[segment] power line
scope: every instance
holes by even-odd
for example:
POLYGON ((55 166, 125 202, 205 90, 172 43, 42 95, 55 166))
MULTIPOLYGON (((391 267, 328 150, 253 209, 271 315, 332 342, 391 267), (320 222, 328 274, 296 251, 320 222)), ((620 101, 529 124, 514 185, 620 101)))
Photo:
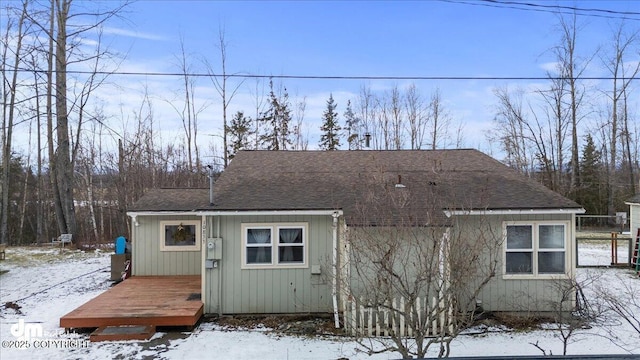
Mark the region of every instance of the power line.
POLYGON ((593 8, 582 8, 573 6, 553 5, 538 4, 534 3, 512 1, 492 0, 479 0, 475 1, 463 0, 438 0, 445 2, 462 4, 467 5, 513 9, 525 11, 532 11, 559 14, 575 14, 579 16, 583 16, 613 19, 625 19, 635 21, 640 21, 640 18, 635 18, 635 16, 640 16, 640 12, 624 11, 619 11, 607 9, 593 8))
MULTIPOLYGON (((186 76, 191 77, 199 77, 220 78, 224 77, 231 78, 258 79, 286 79, 309 80, 446 80, 450 81, 463 80, 540 80, 570 80, 570 77, 536 76, 422 76, 418 75, 398 76, 353 75, 349 76, 327 75, 304 75, 288 74, 280 75, 246 74, 241 73, 227 74, 205 73, 148 72, 91 71, 71 70, 67 70, 66 74, 83 75, 108 75, 131 76, 170 77, 186 76)), ((574 78, 574 80, 609 80, 622 79, 609 76, 595 76, 593 77, 582 77, 574 78)), ((48 70, 36 70, 32 69, 18 68, 17 72, 40 73, 46 73, 48 70)))
POLYGON ((608 9, 590 8, 581 8, 572 6, 554 5, 548 5, 514 1, 492 0, 480 0, 480 1, 499 4, 515 5, 519 5, 536 8, 542 8, 559 9, 582 12, 591 12, 611 14, 618 15, 640 15, 640 12, 620 11, 612 10, 608 9))

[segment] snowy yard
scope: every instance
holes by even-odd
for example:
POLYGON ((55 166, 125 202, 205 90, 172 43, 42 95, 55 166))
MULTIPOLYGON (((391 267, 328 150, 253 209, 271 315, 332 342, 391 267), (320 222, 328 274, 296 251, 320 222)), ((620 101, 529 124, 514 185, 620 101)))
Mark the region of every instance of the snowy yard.
MULTIPOLYGON (((0 262, 0 303, 18 305, 0 308, 0 359, 137 359, 150 358, 173 359, 201 359, 218 358, 241 359, 398 359, 398 354, 389 353, 369 356, 359 351, 356 343, 348 338, 333 336, 314 337, 286 336, 262 327, 250 330, 229 329, 211 322, 203 322, 191 333, 158 333, 148 342, 117 342, 89 343, 87 334, 67 334, 58 326, 60 317, 109 288, 109 252, 84 252, 66 249, 61 255, 58 249, 46 248, 10 248, 7 252, 7 260, 0 262), (26 327, 42 327, 43 334, 22 343, 27 349, 15 349, 17 336, 26 327)), ((452 356, 507 355, 541 355, 541 351, 532 344, 536 343, 542 348, 555 354, 562 354, 562 342, 553 330, 520 331, 488 328, 482 335, 462 335, 452 343, 452 356)), ((640 335, 618 317, 610 320, 611 327, 596 327, 581 330, 572 337, 568 350, 568 354, 640 354, 640 335)), ((640 294, 640 279, 629 269, 578 269, 579 279, 596 279, 590 286, 604 286, 614 294, 640 294)), ((596 258, 608 256, 606 247, 595 246, 581 256, 596 258)), ((584 290, 589 297, 590 287, 584 290)), ((636 318, 640 318, 640 313, 635 312, 636 318)))

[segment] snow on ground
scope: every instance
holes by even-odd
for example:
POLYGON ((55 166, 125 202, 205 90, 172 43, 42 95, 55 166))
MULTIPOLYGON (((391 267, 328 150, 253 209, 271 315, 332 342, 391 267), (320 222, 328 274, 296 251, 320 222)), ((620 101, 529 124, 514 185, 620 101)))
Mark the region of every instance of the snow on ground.
MULTIPOLYGON (((578 264, 581 266, 609 266, 611 263, 611 241, 597 241, 581 240, 578 244, 579 253, 578 264)), ((617 245, 618 255, 618 263, 629 263, 629 240, 619 240, 617 245)))
MULTIPOLYGON (((369 356, 361 352, 359 346, 349 338, 333 336, 313 337, 287 336, 271 332, 265 328, 247 330, 231 329, 209 322, 203 322, 192 332, 157 333, 150 341, 89 343, 87 334, 67 334, 58 326, 60 317, 109 288, 109 251, 87 252, 49 248, 10 248, 7 252, 7 260, 0 262, 0 304, 11 302, 20 306, 19 312, 12 308, 0 308, 0 359, 144 359, 148 358, 171 359, 198 359, 219 358, 242 359, 398 359, 398 354, 388 353, 369 356), (27 349, 15 349, 17 334, 26 327, 42 327, 43 335, 33 337, 22 343, 27 349)), ((485 333, 461 336, 452 343, 451 356, 541 355, 541 351, 532 344, 536 343, 542 348, 555 354, 562 354, 562 342, 554 330, 515 331, 490 328, 485 333)), ((640 335, 619 318, 609 315, 610 327, 597 327, 581 330, 571 338, 568 354, 640 354, 640 335)), ((629 269, 578 269, 579 279, 591 284, 584 291, 588 298, 595 287, 599 286, 621 296, 632 296, 640 294, 640 279, 629 269)), ((586 249, 581 249, 582 258, 595 263, 605 260, 611 251, 607 247, 586 245, 586 249)))

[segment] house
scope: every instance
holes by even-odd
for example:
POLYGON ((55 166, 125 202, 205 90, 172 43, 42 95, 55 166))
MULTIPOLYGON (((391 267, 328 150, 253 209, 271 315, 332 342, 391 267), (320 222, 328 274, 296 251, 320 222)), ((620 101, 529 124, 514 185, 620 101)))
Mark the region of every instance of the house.
POLYGON ((350 294, 344 285, 352 273, 344 268, 354 254, 350 252, 347 237, 350 231, 370 227, 396 226, 400 219, 411 219, 409 226, 455 230, 456 218, 466 217, 468 228, 477 230, 481 223, 487 225, 495 236, 492 240, 499 250, 496 273, 477 296, 477 302, 490 311, 544 311, 548 299, 554 297, 553 283, 559 279, 574 279, 576 262, 575 215, 584 212, 580 205, 515 172, 498 161, 476 150, 330 151, 240 151, 215 184, 211 194, 209 189, 154 189, 147 192, 128 212, 132 220, 132 276, 200 275, 205 313, 232 314, 309 313, 339 313, 350 294), (387 213, 371 213, 367 200, 392 201, 391 207, 398 205, 395 196, 385 200, 377 196, 379 190, 401 195, 402 205, 387 213), (437 209, 432 206, 437 197, 437 209))
POLYGON ((640 232, 640 194, 638 194, 624 202, 629 205, 630 209, 630 233, 634 241, 640 232))

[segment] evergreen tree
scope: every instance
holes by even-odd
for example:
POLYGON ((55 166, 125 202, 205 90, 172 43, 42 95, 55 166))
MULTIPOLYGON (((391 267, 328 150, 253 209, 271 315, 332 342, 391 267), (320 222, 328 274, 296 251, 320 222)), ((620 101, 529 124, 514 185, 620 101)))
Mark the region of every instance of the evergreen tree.
POLYGON ((360 119, 356 117, 352 109, 351 102, 350 99, 347 103, 346 109, 344 113, 345 122, 345 126, 344 130, 347 136, 347 140, 349 148, 349 150, 356 150, 361 148, 360 144, 359 139, 358 129, 360 124, 360 119))
POLYGON ((338 122, 338 114, 336 110, 337 105, 334 100, 331 93, 330 97, 327 101, 327 105, 326 109, 323 113, 323 123, 320 129, 323 133, 320 140, 319 147, 323 150, 337 150, 340 145, 340 132, 341 128, 338 122))
POLYGON ((602 161, 602 154, 596 147, 592 137, 588 134, 585 140, 585 144, 582 153, 582 157, 580 161, 580 181, 581 185, 578 190, 577 201, 584 207, 588 214, 605 214, 607 207, 607 198, 606 185, 601 176, 605 170, 602 161))
POLYGON ((259 136, 260 142, 265 149, 270 150, 287 150, 287 147, 292 144, 291 135, 291 131, 289 127, 291 120, 291 113, 288 95, 286 87, 282 96, 275 95, 272 79, 270 82, 269 107, 261 115, 259 122, 265 124, 265 133, 259 136))
POLYGON ((254 134, 251 117, 246 117, 242 111, 238 111, 231 120, 230 124, 226 128, 226 132, 229 138, 228 153, 229 159, 232 159, 239 150, 250 149, 250 137, 254 134))

